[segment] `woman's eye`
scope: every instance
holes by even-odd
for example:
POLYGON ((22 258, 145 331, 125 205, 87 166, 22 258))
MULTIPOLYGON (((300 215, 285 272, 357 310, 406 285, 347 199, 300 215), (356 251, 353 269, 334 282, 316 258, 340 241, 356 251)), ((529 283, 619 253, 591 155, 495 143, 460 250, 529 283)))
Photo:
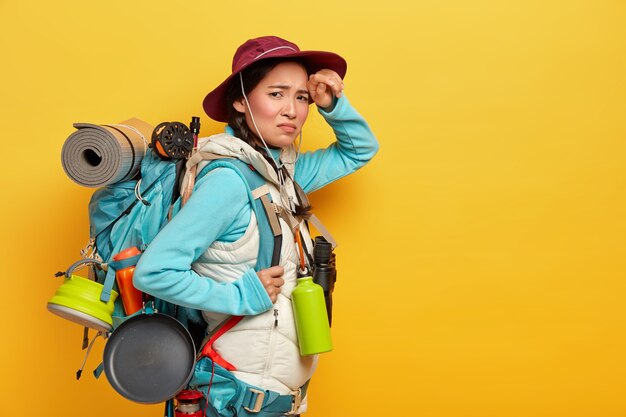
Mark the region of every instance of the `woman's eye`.
POLYGON ((278 91, 276 92, 272 92, 268 94, 272 97, 277 97, 275 98, 282 97, 282 93, 278 91))
POLYGON ((308 96, 307 96, 302 95, 297 97, 297 99, 300 101, 307 102, 308 104, 309 98, 308 96))

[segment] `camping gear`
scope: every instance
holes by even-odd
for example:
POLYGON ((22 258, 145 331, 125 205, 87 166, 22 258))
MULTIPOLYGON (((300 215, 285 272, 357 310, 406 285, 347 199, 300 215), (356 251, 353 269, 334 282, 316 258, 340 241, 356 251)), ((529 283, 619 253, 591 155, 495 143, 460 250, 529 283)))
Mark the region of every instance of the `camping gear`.
MULTIPOLYGON (((181 181, 185 172, 186 162, 197 148, 197 140, 200 128, 200 124, 199 117, 193 116, 189 127, 180 122, 164 122, 160 124, 154 129, 150 146, 161 159, 175 161, 176 166, 175 171, 176 172, 171 203, 174 204, 181 195, 180 188, 181 181)), ((182 200, 183 205, 191 194, 191 190, 189 190, 187 197, 182 200)), ((171 209, 168 214, 168 218, 171 219, 172 214, 171 209)), ((195 180, 195 169, 193 173, 195 180)))
MULTIPOLYGON (((195 183, 195 178, 197 174, 198 165, 194 165, 189 168, 189 174, 187 183, 184 189, 181 194, 181 204, 185 205, 192 193, 195 183)), ((198 137, 200 126, 200 122, 198 117, 193 117, 190 126, 193 138, 193 148, 191 152, 191 157, 195 156, 198 151, 198 137)))
MULTIPOLYGON (((164 159, 180 160, 188 157, 194 145, 194 135, 188 126, 180 122, 163 122, 156 126, 151 137, 151 146, 160 157, 164 159)), ((199 131, 199 117, 192 117, 192 125, 197 121, 199 131)))
POLYGON ((296 287, 291 294, 300 351, 303 356, 327 352, 332 350, 332 343, 323 290, 321 286, 313 282, 313 278, 309 276, 298 279, 296 287))
POLYGON ((113 257, 113 261, 120 262, 124 260, 128 260, 129 265, 124 267, 121 263, 116 269, 116 280, 122 300, 126 315, 131 315, 142 309, 143 303, 143 293, 135 288, 132 281, 136 263, 136 261, 141 253, 136 246, 133 246, 125 249, 113 257))
MULTIPOLYGON (((92 197, 89 209, 92 241, 99 256, 106 260, 112 259, 112 255, 129 246, 144 247, 151 242, 168 218, 175 173, 175 164, 171 161, 162 160, 152 152, 148 152, 143 160, 141 181, 130 181, 111 185, 96 191, 92 197)), ((122 357, 132 355, 126 353, 133 345, 139 351, 146 352, 144 346, 168 345, 172 339, 177 345, 193 346, 193 338, 190 344, 181 342, 181 336, 168 337, 165 332, 153 333, 155 340, 149 343, 146 339, 139 343, 133 343, 138 339, 132 337, 131 324, 140 318, 148 323, 146 316, 151 315, 140 311, 115 328, 105 347, 104 369, 109 380, 118 393, 131 400, 143 403, 153 403, 163 401, 173 396, 185 386, 187 378, 184 372, 168 379, 169 383, 159 388, 148 389, 151 381, 157 381, 161 376, 158 368, 142 367, 141 360, 135 358, 126 364, 122 357), (147 384, 148 388, 126 382, 132 379, 129 373, 135 374, 137 379, 147 384), (143 374, 152 376, 144 380, 143 374)), ((262 237, 257 260, 257 269, 266 268, 279 259, 282 235, 271 226, 278 223, 277 215, 272 208, 268 189, 263 192, 265 180, 245 163, 235 159, 221 159, 210 162, 199 171, 198 178, 217 168, 226 168, 236 171, 250 188, 248 194, 259 225, 259 232, 262 237), (274 216, 271 223, 268 216, 274 216), (253 196, 253 190, 259 190, 253 196)), ((171 324, 165 327, 191 327, 203 319, 198 311, 155 300, 155 304, 159 305, 158 321, 154 320, 154 325, 164 325, 165 317, 176 317, 178 326, 171 324)), ((183 357, 160 366, 165 372, 171 368, 178 370, 182 369, 193 373, 193 364, 195 357, 191 360, 191 371, 186 367, 189 355, 185 353, 183 357)), ((127 260, 109 262, 109 269, 105 276, 100 277, 106 288, 112 288, 116 270, 121 268, 116 264, 127 260)), ((219 355, 214 351, 209 356, 219 362, 219 355)), ((235 324, 242 317, 234 317, 231 323, 235 324)), ((158 349, 169 352, 168 348, 164 346, 158 349)), ((207 354, 213 349, 206 347, 207 354)))
POLYGON ((201 409, 200 401, 204 398, 203 394, 201 392, 194 390, 183 390, 176 396, 177 404, 174 417, 203 417, 204 413, 201 409))
MULTIPOLYGON (((261 270, 279 262, 282 237, 278 219, 264 177, 240 160, 198 152, 192 161, 162 159, 155 151, 146 153, 141 162, 140 173, 131 179, 108 184, 94 192, 89 205, 90 233, 89 247, 93 249, 92 255, 101 258, 109 267, 96 269, 98 282, 105 284, 100 299, 109 300, 114 295, 116 271, 129 267, 125 259, 114 261, 112 256, 133 245, 142 251, 152 240, 168 220, 168 213, 175 215, 180 206, 176 186, 176 167, 181 162, 187 162, 187 170, 204 159, 218 159, 199 166, 197 179, 214 169, 225 168, 234 170, 248 186, 248 195, 257 219, 261 241, 255 269, 261 270)), ((123 396, 136 402, 151 403, 164 401, 185 387, 189 375, 193 374, 194 351, 193 336, 189 340, 185 335, 195 328, 204 330, 201 312, 155 299, 153 304, 158 307, 158 313, 150 306, 125 319, 121 298, 117 299, 114 315, 114 327, 105 347, 105 357, 102 367, 115 390, 123 396), (160 358, 169 354, 168 365, 152 368, 145 362, 151 357, 155 348, 160 358), (166 378, 168 383, 155 382, 159 387, 150 385, 163 376, 156 373, 177 370, 179 374, 166 378), (178 345, 173 351, 188 351, 181 357, 173 356, 169 346, 173 342, 178 345), (168 330, 149 332, 152 327, 166 328, 168 330), (144 337, 133 337, 138 332, 152 335, 144 337), (168 332, 179 332, 177 336, 167 337, 168 332), (189 357, 193 357, 191 369, 187 367, 189 357), (144 353, 133 357, 133 349, 144 353), (139 379, 141 384, 132 383, 139 379)), ((253 411, 260 407, 269 412, 277 407, 286 412, 299 403, 300 395, 282 395, 269 391, 263 396, 248 392, 242 397, 237 407, 245 415, 243 406, 253 411)), ((203 350, 208 357, 199 360, 223 363, 209 342, 203 350)), ((241 387, 249 387, 221 366, 229 381, 241 387)), ((209 380, 200 379, 197 388, 206 392, 209 380)), ((222 406, 219 401, 215 404, 209 403, 208 408, 213 410, 222 406)), ((242 318, 234 317, 229 322, 229 328, 242 318)), ((263 411, 256 416, 264 416, 263 411)))
POLYGON ((60 272, 55 275, 59 276, 63 275, 66 277, 64 282, 57 290, 54 295, 47 303, 48 310, 53 313, 78 324, 101 331, 109 331, 112 327, 112 316, 114 309, 114 303, 119 294, 115 291, 111 291, 111 298, 106 303, 100 300, 103 284, 72 274, 75 268, 90 263, 101 264, 101 262, 91 259, 82 259, 71 265, 66 272, 60 272))
POLYGON ((158 312, 151 307, 146 307, 144 311, 128 318, 113 331, 105 346, 103 363, 104 371, 111 386, 120 394, 128 399, 139 403, 152 404, 163 402, 173 397, 186 386, 193 374, 196 352, 193 340, 186 327, 173 317, 158 312))
POLYGON ((134 118, 117 124, 103 125, 97 125, 85 123, 77 123, 73 125, 78 130, 70 135, 66 140, 61 151, 61 160, 64 169, 69 178, 80 185, 91 187, 99 187, 132 179, 139 173, 141 162, 148 148, 148 140, 153 129, 151 125, 138 119, 134 118))
POLYGON ((336 258, 333 252, 332 244, 326 240, 323 236, 317 236, 315 239, 313 253, 313 282, 321 286, 323 290, 328 318, 329 326, 332 326, 332 294, 334 290, 334 286, 336 281, 336 258))

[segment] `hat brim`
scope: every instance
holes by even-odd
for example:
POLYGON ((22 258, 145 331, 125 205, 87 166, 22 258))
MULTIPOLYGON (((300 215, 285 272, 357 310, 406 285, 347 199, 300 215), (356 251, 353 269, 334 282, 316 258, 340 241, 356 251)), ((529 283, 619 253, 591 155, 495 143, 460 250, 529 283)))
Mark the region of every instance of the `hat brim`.
POLYGON ((273 58, 282 58, 287 60, 290 58, 296 58, 304 64, 310 74, 315 73, 323 69, 329 69, 337 72, 340 77, 344 78, 347 71, 347 63, 342 57, 334 53, 321 51, 303 51, 287 53, 283 50, 280 50, 264 55, 260 58, 250 62, 240 68, 238 71, 234 72, 212 91, 208 93, 203 101, 203 107, 207 115, 216 121, 227 122, 228 116, 228 111, 226 108, 226 92, 231 80, 242 71, 253 64, 260 61, 273 58))

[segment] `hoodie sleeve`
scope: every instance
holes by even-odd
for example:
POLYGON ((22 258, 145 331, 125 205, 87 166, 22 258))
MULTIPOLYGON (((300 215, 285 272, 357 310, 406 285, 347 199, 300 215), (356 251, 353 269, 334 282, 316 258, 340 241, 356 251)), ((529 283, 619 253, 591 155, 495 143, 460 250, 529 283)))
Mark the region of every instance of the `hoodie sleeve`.
POLYGON ((314 191, 336 180, 352 173, 370 161, 377 152, 379 147, 378 142, 365 120, 350 104, 345 95, 337 100, 333 109, 329 113, 319 108, 317 109, 333 130, 337 140, 327 148, 302 154, 296 163, 295 179, 306 193, 314 191))
POLYGON ((235 315, 255 315, 272 308, 272 302, 253 269, 246 271, 240 279, 231 283, 222 283, 196 273, 191 267, 192 263, 201 256, 213 242, 232 233, 234 229, 241 228, 242 220, 247 226, 251 213, 246 186, 238 175, 230 169, 216 169, 205 176, 187 203, 159 233, 142 255, 136 268, 133 281, 136 288, 163 300, 179 305, 196 309, 235 315))

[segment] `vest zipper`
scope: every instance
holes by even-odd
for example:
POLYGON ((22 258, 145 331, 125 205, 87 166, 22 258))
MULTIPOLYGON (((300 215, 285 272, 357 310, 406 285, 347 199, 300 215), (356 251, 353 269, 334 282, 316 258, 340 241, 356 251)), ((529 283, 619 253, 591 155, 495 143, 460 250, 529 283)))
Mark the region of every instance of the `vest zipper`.
POLYGON ((272 367, 274 355, 275 355, 275 341, 277 329, 278 321, 278 317, 279 311, 276 307, 273 312, 274 318, 274 325, 270 329, 270 334, 268 350, 268 355, 266 360, 266 364, 264 372, 264 378, 270 378, 270 371, 272 367))

